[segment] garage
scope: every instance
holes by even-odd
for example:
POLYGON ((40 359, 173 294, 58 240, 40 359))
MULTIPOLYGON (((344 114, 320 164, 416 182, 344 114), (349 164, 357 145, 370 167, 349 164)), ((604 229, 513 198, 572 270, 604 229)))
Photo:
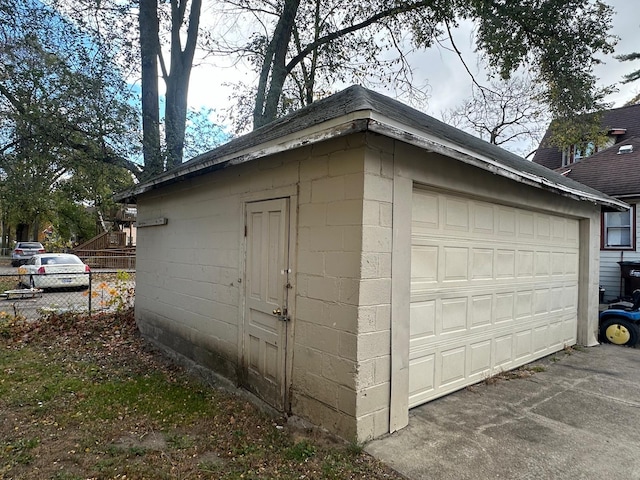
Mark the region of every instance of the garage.
POLYGON ((346 90, 218 148, 120 194, 121 200, 137 204, 139 218, 136 299, 136 320, 143 335, 173 357, 205 374, 243 387, 283 414, 298 416, 344 438, 365 441, 408 426, 410 408, 574 344, 596 345, 598 320, 598 265, 601 208, 624 210, 627 205, 440 122, 401 103, 355 85, 346 90))
POLYGON ((411 270, 409 380, 409 407, 415 406, 549 354, 576 342, 578 301, 579 220, 547 213, 493 203, 489 201, 417 187, 413 191, 411 230, 411 270))

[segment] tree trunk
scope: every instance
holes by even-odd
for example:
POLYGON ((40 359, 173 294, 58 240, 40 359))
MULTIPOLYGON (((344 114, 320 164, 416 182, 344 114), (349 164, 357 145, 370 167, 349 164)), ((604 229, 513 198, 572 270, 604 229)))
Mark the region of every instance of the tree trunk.
POLYGON ((276 118, 278 106, 284 83, 288 74, 286 67, 286 56, 291 38, 300 0, 285 0, 283 9, 266 52, 259 81, 254 112, 254 130, 276 118))
POLYGON ((159 48, 159 24, 157 12, 157 0, 140 0, 139 23, 140 31, 142 104, 143 134, 143 155, 145 167, 145 174, 147 178, 161 173, 164 168, 160 147, 159 118, 158 60, 159 48))
POLYGON ((197 39, 201 9, 201 0, 192 0, 185 46, 183 51, 181 44, 180 30, 183 23, 187 0, 172 0, 172 23, 170 72, 164 77, 167 89, 166 94, 165 121, 165 136, 167 152, 167 169, 173 168, 181 164, 183 159, 187 109, 188 88, 197 39))

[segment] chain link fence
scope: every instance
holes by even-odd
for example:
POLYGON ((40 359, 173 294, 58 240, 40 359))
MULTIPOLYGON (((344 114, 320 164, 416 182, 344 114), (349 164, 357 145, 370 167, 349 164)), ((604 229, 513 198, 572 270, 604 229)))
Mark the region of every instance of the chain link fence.
POLYGON ((121 270, 99 270, 83 273, 48 274, 28 276, 16 269, 15 273, 0 273, 0 317, 15 316, 32 321, 49 314, 71 312, 90 315, 103 312, 122 310, 133 307, 135 296, 135 271, 121 270))

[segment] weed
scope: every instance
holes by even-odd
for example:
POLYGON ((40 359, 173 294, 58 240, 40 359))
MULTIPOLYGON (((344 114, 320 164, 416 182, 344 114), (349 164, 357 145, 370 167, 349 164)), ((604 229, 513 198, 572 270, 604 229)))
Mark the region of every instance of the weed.
POLYGON ((301 462, 305 461, 311 457, 316 454, 316 448, 312 444, 305 440, 303 440, 294 444, 285 451, 285 457, 289 459, 297 462, 301 462))
POLYGON ((351 440, 347 445, 346 449, 349 454, 353 456, 357 456, 363 453, 364 449, 364 444, 355 440, 351 440))
POLYGON ((482 382, 486 385, 492 385, 497 383, 502 380, 524 379, 530 377, 536 373, 547 371, 545 367, 540 365, 526 365, 524 366, 513 370, 505 371, 501 371, 491 376, 486 377, 482 382))
POLYGON ((547 370, 545 366, 539 365, 535 365, 533 366, 527 367, 529 370, 535 373, 541 373, 546 371, 547 370))
MULTIPOLYGON (((115 311, 119 313, 125 312, 133 307, 135 296, 135 287, 131 282, 131 276, 128 272, 122 271, 118 271, 115 280, 111 283, 104 281, 99 283, 95 289, 91 291, 91 298, 98 301, 99 310, 115 311)), ((90 291, 85 291, 82 296, 88 296, 90 291)))
POLYGON ((33 458, 31 451, 40 444, 40 440, 36 438, 30 439, 20 439, 10 442, 0 443, 1 452, 0 453, 0 458, 7 457, 12 464, 26 465, 30 464, 33 458))
POLYGON ((184 450, 189 448, 193 446, 194 442, 193 438, 192 438, 187 435, 169 434, 167 437, 167 444, 173 448, 177 450, 184 450))

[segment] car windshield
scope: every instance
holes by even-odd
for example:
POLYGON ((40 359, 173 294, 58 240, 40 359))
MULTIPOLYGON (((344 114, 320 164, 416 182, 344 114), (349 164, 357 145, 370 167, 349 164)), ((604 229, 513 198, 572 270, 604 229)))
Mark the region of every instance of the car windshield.
POLYGON ((52 256, 50 257, 46 256, 41 258, 41 265, 68 264, 82 264, 82 261, 78 257, 70 256, 52 256))

